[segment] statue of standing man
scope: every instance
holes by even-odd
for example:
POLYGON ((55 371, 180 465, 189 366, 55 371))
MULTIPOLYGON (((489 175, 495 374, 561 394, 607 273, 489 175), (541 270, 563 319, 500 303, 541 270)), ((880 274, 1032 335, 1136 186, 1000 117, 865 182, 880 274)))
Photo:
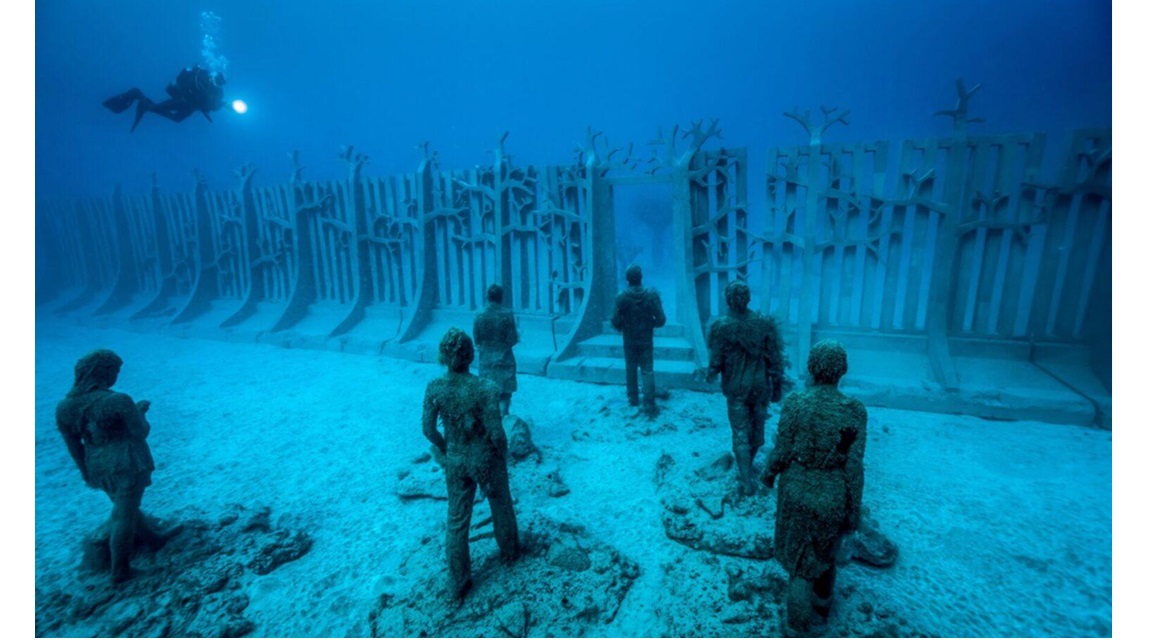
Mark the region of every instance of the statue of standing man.
POLYGON ((479 352, 478 375, 489 379, 499 387, 499 408, 502 416, 508 416, 512 395, 517 389, 516 369, 517 365, 512 349, 519 341, 513 310, 503 306, 503 288, 497 284, 491 284, 486 293, 488 304, 475 318, 473 329, 474 340, 479 352))
POLYGON ((654 330, 667 324, 659 293, 653 288, 642 286, 642 269, 637 265, 631 264, 624 273, 629 286, 616 296, 614 313, 611 320, 612 327, 622 332, 627 394, 630 406, 640 406, 639 373, 642 381, 642 410, 650 417, 655 417, 658 411, 655 402, 656 389, 653 370, 654 354, 654 330))
POLYGON ((764 429, 769 403, 780 401, 784 390, 786 364, 783 354, 783 344, 775 321, 749 309, 750 289, 743 281, 733 281, 726 286, 725 296, 730 312, 715 321, 708 333, 709 364, 706 373, 708 383, 721 374, 722 391, 726 398, 740 489, 744 495, 755 495, 757 486, 752 467, 755 456, 764 443, 764 429))
POLYGON ((808 361, 812 382, 808 389, 788 396, 783 406, 774 448, 770 455, 764 481, 769 488, 779 478, 775 535, 775 555, 790 575, 787 603, 787 633, 800 637, 810 635, 813 627, 825 623, 829 614, 836 575, 836 559, 843 536, 859 528, 864 480, 863 458, 865 453, 868 415, 863 403, 840 392, 837 384, 847 370, 847 353, 837 341, 823 340, 812 347, 808 361))
POLYGON ((145 415, 151 403, 146 400, 134 403, 128 394, 112 391, 123 363, 122 359, 110 350, 100 349, 83 356, 75 365, 74 385, 56 411, 57 426, 86 485, 104 491, 113 504, 108 542, 111 562, 111 577, 114 584, 126 581, 131 577, 130 560, 138 544, 159 548, 180 529, 163 532, 154 531, 140 509, 144 491, 150 485, 154 462, 146 440, 151 430, 145 415))
POLYGON ((423 404, 422 431, 438 452, 445 470, 448 494, 448 513, 446 547, 452 594, 461 600, 472 586, 469 547, 470 524, 477 487, 482 487, 491 510, 495 538, 504 561, 511 562, 518 558, 519 550, 516 516, 513 507, 506 462, 508 444, 499 409, 499 389, 492 381, 471 374, 469 368, 474 359, 474 344, 464 331, 453 327, 444 336, 439 347, 439 361, 447 366, 447 373, 428 384, 423 404), (443 434, 436 429, 439 421, 443 422, 443 434))

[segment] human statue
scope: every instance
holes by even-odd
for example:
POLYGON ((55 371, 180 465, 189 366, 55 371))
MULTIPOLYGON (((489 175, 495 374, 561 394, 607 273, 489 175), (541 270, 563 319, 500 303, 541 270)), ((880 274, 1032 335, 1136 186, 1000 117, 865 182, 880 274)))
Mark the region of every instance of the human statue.
POLYGON ((513 310, 503 306, 503 288, 497 284, 491 284, 486 291, 487 305, 475 318, 473 329, 474 341, 479 353, 478 375, 494 382, 499 389, 499 407, 501 416, 508 416, 512 395, 517 389, 516 362, 512 349, 519 341, 513 310))
POLYGON ((223 90, 225 79, 222 73, 210 71, 198 65, 181 69, 174 81, 167 85, 166 90, 168 98, 160 102, 155 102, 150 99, 138 88, 133 88, 104 101, 103 105, 114 113, 121 113, 135 104, 136 110, 131 132, 135 130, 146 113, 153 113, 175 122, 181 122, 194 113, 200 112, 211 122, 210 113, 224 107, 223 90))
POLYGON ((150 484, 154 463, 146 440, 151 430, 145 415, 151 404, 146 400, 135 402, 126 394, 110 390, 117 380, 123 361, 114 351, 99 349, 84 356, 76 362, 74 384, 64 400, 57 405, 56 422, 70 454, 87 486, 104 491, 112 502, 109 543, 112 584, 122 583, 131 577, 130 559, 139 546, 158 548, 179 531, 179 527, 163 532, 154 530, 141 511, 142 495, 150 484))
POLYGON ((764 443, 764 426, 769 414, 768 403, 781 401, 784 390, 786 362, 783 352, 783 342, 774 319, 749 309, 750 289, 744 281, 730 282, 724 290, 729 312, 713 323, 708 333, 709 364, 705 377, 710 383, 717 375, 722 377, 721 388, 726 399, 740 490, 745 495, 755 495, 758 484, 753 473, 754 458, 764 443))
POLYGON ((472 374, 469 369, 474 359, 473 341, 464 331, 453 327, 446 332, 439 346, 439 361, 448 367, 446 373, 428 384, 423 405, 422 425, 423 433, 437 451, 445 469, 448 495, 446 550, 452 595, 458 599, 464 598, 472 585, 469 546, 470 521, 477 487, 481 487, 490 507, 495 537, 504 562, 513 562, 519 555, 517 524, 510 491, 506 460, 508 445, 499 410, 499 387, 489 380, 472 374), (436 429, 439 421, 443 424, 443 434, 436 429))
POLYGON ((616 295, 614 313, 611 319, 612 326, 622 333, 628 401, 631 406, 640 406, 640 386, 638 378, 640 373, 642 378, 642 410, 650 417, 657 415, 658 410, 655 403, 656 392, 653 368, 654 358, 654 330, 667 324, 659 293, 653 288, 642 286, 642 271, 640 265, 632 264, 625 271, 628 287, 616 295))
POLYGON ((770 488, 778 476, 775 555, 790 575, 786 612, 789 632, 799 636, 808 635, 813 627, 825 623, 830 609, 836 573, 835 559, 844 535, 859 529, 864 481, 863 458, 866 444, 867 412, 862 403, 841 393, 837 384, 847 370, 847 353, 837 341, 823 340, 812 347, 807 363, 813 381, 808 389, 789 395, 783 404, 776 440, 763 481, 770 488))

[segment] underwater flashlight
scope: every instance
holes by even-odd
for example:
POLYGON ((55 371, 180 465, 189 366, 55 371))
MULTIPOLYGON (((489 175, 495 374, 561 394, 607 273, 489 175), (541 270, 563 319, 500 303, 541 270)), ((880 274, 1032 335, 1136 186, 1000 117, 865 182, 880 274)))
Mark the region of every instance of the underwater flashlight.
POLYGON ((238 114, 244 114, 248 111, 248 106, 246 102, 242 100, 237 99, 232 102, 232 107, 234 111, 238 114))

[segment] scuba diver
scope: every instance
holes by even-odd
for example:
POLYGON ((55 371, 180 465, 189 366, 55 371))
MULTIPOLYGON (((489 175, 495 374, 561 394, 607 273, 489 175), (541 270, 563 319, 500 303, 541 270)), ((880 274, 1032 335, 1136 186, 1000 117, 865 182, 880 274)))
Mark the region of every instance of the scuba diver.
POLYGON ((130 131, 134 131, 146 112, 152 112, 175 122, 181 122, 193 113, 200 112, 212 123, 210 113, 223 107, 223 87, 225 80, 222 73, 210 71, 196 64, 195 66, 181 70, 174 82, 168 84, 166 88, 168 99, 158 103, 154 102, 144 95, 140 89, 134 88, 104 101, 103 105, 115 113, 121 113, 136 103, 136 116, 130 131))

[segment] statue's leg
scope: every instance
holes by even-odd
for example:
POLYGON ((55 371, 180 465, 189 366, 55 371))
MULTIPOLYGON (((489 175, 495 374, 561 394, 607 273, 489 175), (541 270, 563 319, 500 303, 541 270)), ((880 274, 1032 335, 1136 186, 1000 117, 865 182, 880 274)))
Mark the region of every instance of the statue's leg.
POLYGON ((787 596, 786 619, 784 631, 787 637, 806 637, 813 621, 812 596, 812 586, 811 581, 793 575, 790 580, 787 596))
POLYGON ((749 400, 750 428, 749 440, 750 448, 750 458, 753 463, 755 457, 764 444, 765 440, 765 422, 769 415, 767 400, 765 396, 757 396, 749 400))
POLYGON ((824 620, 828 617, 831 604, 836 576, 836 566, 832 563, 829 568, 814 581, 813 588, 815 599, 813 603, 814 609, 824 620))
POLYGON ((655 382, 653 370, 653 344, 644 344, 638 355, 638 366, 642 375, 643 408, 650 415, 654 414, 657 410, 655 402, 655 382))
POLYGON ((638 362, 637 355, 637 351, 633 345, 629 345, 625 343, 624 348, 625 370, 626 386, 628 401, 631 406, 639 406, 639 388, 637 374, 638 362))
POLYGON ((743 398, 734 397, 727 399, 728 413, 732 434, 732 446, 737 468, 740 490, 745 495, 752 495, 756 493, 757 486, 753 478, 753 455, 751 445, 751 415, 746 402, 743 398))
POLYGON ((492 464, 489 477, 484 487, 491 513, 495 537, 503 558, 506 562, 512 562, 519 557, 519 546, 516 515, 514 511, 510 489, 506 463, 502 458, 492 464))
POLYGON ((139 518, 143 491, 143 487, 133 487, 126 490, 118 491, 110 496, 113 503, 109 544, 111 560, 112 583, 120 583, 128 580, 131 576, 130 562, 135 543, 136 525, 139 518))
POLYGON ((448 515, 445 545, 452 593, 457 598, 464 598, 471 585, 471 576, 469 550, 470 524, 476 489, 476 483, 460 471, 447 467, 445 471, 448 493, 448 515))

